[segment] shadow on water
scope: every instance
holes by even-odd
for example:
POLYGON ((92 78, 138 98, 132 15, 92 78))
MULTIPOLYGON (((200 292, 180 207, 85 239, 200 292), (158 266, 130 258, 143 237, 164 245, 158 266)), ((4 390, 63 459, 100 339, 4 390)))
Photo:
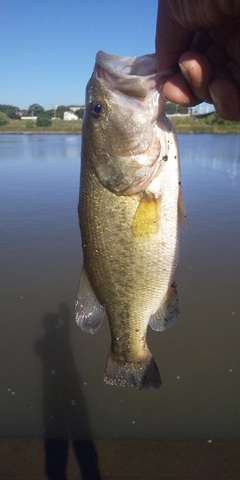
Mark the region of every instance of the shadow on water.
POLYGON ((67 467, 69 447, 71 443, 83 479, 101 479, 98 467, 97 453, 92 439, 86 403, 81 387, 81 379, 76 367, 69 337, 71 316, 67 304, 62 302, 57 313, 48 312, 42 317, 42 322, 45 332, 42 338, 36 341, 35 346, 36 355, 41 358, 43 365, 43 411, 45 458, 45 471, 49 480, 67 480, 67 467))

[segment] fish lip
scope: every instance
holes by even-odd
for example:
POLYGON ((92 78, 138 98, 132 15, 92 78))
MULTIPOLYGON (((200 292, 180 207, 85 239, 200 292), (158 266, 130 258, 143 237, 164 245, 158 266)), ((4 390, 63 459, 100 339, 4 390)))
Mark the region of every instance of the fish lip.
POLYGON ((126 57, 110 55, 102 51, 99 51, 96 56, 95 65, 93 75, 100 81, 106 84, 108 89, 113 91, 117 91, 128 96, 141 100, 147 99, 150 91, 157 91, 161 96, 164 104, 166 102, 161 93, 163 82, 170 76, 176 73, 178 67, 175 66, 161 71, 156 70, 156 54, 149 54, 141 56, 126 57))
POLYGON ((107 72, 111 75, 118 76, 128 79, 132 77, 144 77, 147 79, 155 79, 162 84, 166 78, 174 74, 179 70, 178 66, 169 67, 169 68, 161 71, 157 71, 156 66, 156 54, 148 54, 141 56, 134 56, 130 57, 118 56, 110 55, 102 51, 99 51, 96 56, 95 66, 100 68, 102 72, 107 72), (146 64, 146 73, 138 69, 144 64, 146 64))
POLYGON ((99 51, 96 56, 96 61, 95 65, 100 68, 102 72, 107 72, 111 75, 118 76, 128 79, 132 77, 138 77, 142 76, 147 78, 150 77, 154 77, 157 73, 156 69, 155 54, 144 55, 139 57, 135 56, 130 57, 116 56, 110 55, 102 51, 99 51), (145 74, 139 72, 139 66, 143 63, 144 59, 148 61, 148 66, 147 73, 145 74), (151 61, 151 69, 148 67, 151 61))
POLYGON ((93 76, 94 75, 99 81, 105 82, 110 90, 116 90, 125 95, 141 99, 145 99, 148 95, 149 91, 158 89, 159 85, 159 74, 156 70, 155 54, 151 54, 138 57, 137 56, 131 57, 112 56, 101 51, 97 53, 93 76))

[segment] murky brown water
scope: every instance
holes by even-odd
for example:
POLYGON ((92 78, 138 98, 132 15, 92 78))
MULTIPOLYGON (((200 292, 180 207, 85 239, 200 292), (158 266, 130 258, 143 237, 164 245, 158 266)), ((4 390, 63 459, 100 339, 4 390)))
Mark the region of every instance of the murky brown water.
POLYGON ((180 262, 177 273, 177 281, 182 313, 179 322, 164 333, 149 331, 149 344, 162 375, 164 385, 157 391, 139 391, 108 386, 103 383, 103 373, 110 340, 108 325, 104 324, 94 336, 85 334, 76 326, 73 315, 76 290, 82 261, 77 215, 80 137, 74 136, 0 135, 0 238, 1 274, 0 337, 1 376, 0 387, 0 436, 16 437, 71 436, 75 438, 93 438, 181 440, 239 440, 240 422, 240 194, 240 138, 236 135, 179 135, 181 154, 183 189, 188 215, 188 231, 182 234, 180 262))

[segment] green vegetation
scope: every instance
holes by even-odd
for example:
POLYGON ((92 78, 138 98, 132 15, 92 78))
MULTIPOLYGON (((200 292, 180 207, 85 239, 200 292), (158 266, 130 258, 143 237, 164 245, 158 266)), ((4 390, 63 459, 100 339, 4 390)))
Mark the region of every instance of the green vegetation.
POLYGON ((35 122, 32 120, 26 120, 26 121, 25 125, 27 130, 29 129, 30 130, 35 128, 35 122))
POLYGON ((33 134, 46 133, 77 134, 81 134, 82 128, 82 120, 72 121, 65 121, 60 119, 52 120, 52 126, 37 126, 37 122, 29 119, 30 120, 9 120, 9 123, 0 127, 0 133, 16 133, 22 134, 20 133, 33 134))
POLYGON ((21 110, 16 106, 0 104, 0 133, 27 133, 31 134, 36 133, 64 133, 81 134, 82 128, 82 119, 84 111, 84 106, 80 107, 76 112, 80 120, 75 121, 64 121, 63 118, 64 112, 70 110, 70 106, 60 106, 56 108, 45 111, 41 105, 34 103, 26 110, 21 110), (28 119, 22 119, 23 116, 37 117, 37 121, 30 118, 28 119))
MULTIPOLYGON (((50 126, 42 125, 37 126, 37 122, 30 120, 13 120, 9 119, 4 116, 5 121, 9 123, 2 123, 0 114, 0 133, 27 133, 31 134, 36 133, 52 133, 81 134, 82 128, 82 120, 74 121, 65 121, 60 119, 52 120, 51 125, 50 126)), ((230 133, 240 133, 240 122, 232 122, 219 118, 215 113, 206 118, 195 120, 190 117, 171 117, 171 121, 175 127, 178 133, 230 133)))
POLYGON ((28 111, 27 110, 28 115, 33 116, 43 116, 45 112, 44 113, 44 108, 38 104, 33 104, 29 106, 28 111))
POLYGON ((75 114, 79 117, 77 118, 82 119, 84 115, 84 107, 82 107, 76 111, 75 110, 75 114))
POLYGON ((0 127, 3 126, 7 125, 9 123, 9 119, 5 113, 1 112, 0 113, 0 127))
POLYGON ((214 113, 206 117, 198 119, 194 119, 190 117, 171 117, 171 121, 176 129, 177 133, 197 133, 201 134, 208 133, 218 134, 229 133, 240 133, 240 122, 232 122, 221 118, 215 113, 214 113))
POLYGON ((46 116, 51 119, 54 118, 63 119, 64 113, 74 107, 74 113, 81 119, 83 118, 84 110, 84 106, 75 107, 74 105, 65 106, 61 105, 62 106, 57 106, 49 110, 45 110, 40 104, 34 103, 29 106, 27 110, 23 109, 19 109, 19 107, 10 105, 0 104, 0 112, 5 113, 9 119, 21 119, 21 116, 34 116, 39 117, 46 116))
POLYGON ((175 104, 168 102, 166 102, 164 108, 165 113, 168 115, 173 114, 188 114, 188 108, 175 104))
POLYGON ((52 121, 50 117, 47 115, 39 115, 37 118, 37 119, 36 123, 37 127, 48 127, 52 125, 52 121))
POLYGON ((18 107, 17 107, 10 105, 0 104, 0 112, 1 112, 6 114, 8 118, 15 119, 19 118, 17 114, 18 110, 19 111, 18 107))
MULTIPOLYGON (((63 121, 64 112, 70 110, 70 106, 60 106, 55 109, 45 111, 41 105, 37 104, 33 104, 29 106, 28 111, 21 111, 16 107, 9 105, 0 105, 0 133, 62 133, 81 134, 82 130, 82 119, 85 107, 81 107, 75 112, 80 119, 76 121, 63 121), (37 116, 37 121, 20 119, 22 114, 37 116)), ((177 133, 240 133, 240 122, 233 122, 221 119, 215 112, 209 116, 198 119, 194 119, 189 116, 171 117, 171 121, 176 129, 177 133)), ((177 106, 166 102, 165 111, 168 114, 178 113, 187 114, 188 108, 177 106)))
POLYGON ((169 117, 172 123, 176 129, 177 133, 240 133, 240 122, 233 122, 225 120, 221 118, 215 113, 209 115, 201 118, 194 118, 188 115, 188 108, 179 106, 171 103, 167 101, 163 109, 167 115, 178 114, 184 114, 187 116, 183 116, 169 117))
POLYGON ((65 106, 58 106, 56 110, 55 109, 55 114, 57 118, 63 119, 64 113, 66 111, 70 109, 65 106))

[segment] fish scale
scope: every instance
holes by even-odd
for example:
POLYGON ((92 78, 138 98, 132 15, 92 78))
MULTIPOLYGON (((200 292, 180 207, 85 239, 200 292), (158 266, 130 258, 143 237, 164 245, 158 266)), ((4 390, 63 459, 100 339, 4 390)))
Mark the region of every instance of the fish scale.
MULTIPOLYGON (((108 319, 112 340, 104 377, 106 383, 118 386, 134 386, 139 389, 158 388, 161 383, 160 374, 147 345, 147 331, 148 323, 154 330, 164 330, 176 320, 179 314, 178 299, 175 286, 172 286, 178 259, 178 242, 179 204, 182 217, 185 215, 179 187, 180 180, 178 150, 176 135, 170 123, 162 112, 152 125, 152 135, 149 136, 150 124, 147 130, 147 141, 144 136, 144 117, 142 126, 138 125, 139 136, 138 143, 145 146, 148 141, 160 142, 161 151, 156 158, 156 149, 147 147, 141 156, 131 154, 131 146, 136 143, 136 129, 133 128, 133 139, 131 144, 131 129, 134 124, 134 113, 128 128, 129 156, 114 157, 114 142, 116 142, 116 152, 120 149, 118 130, 123 122, 123 128, 126 132, 126 98, 124 97, 124 114, 121 118, 121 91, 116 112, 118 117, 116 122, 117 128, 112 139, 107 140, 107 127, 111 119, 111 132, 114 132, 113 101, 110 112, 106 106, 111 104, 111 89, 108 85, 112 67, 111 56, 104 55, 107 62, 107 79, 104 80, 104 68, 99 78, 99 67, 98 63, 87 89, 86 113, 83 124, 81 180, 80 185, 79 216, 83 248, 84 265, 76 302, 76 321, 83 330, 93 333, 99 328, 103 318, 108 319), (102 116, 96 117, 90 113, 95 101, 100 105, 105 105, 102 116), (116 171, 124 173, 124 181, 119 185, 117 176, 111 176, 117 162, 116 171), (107 146, 107 142, 112 156, 109 162, 109 153, 102 150, 101 145, 107 146), (139 161, 141 166, 132 171, 132 166, 139 161)), ((114 71, 113 82, 118 75, 123 76, 122 72, 114 71)), ((137 80, 134 78, 134 88, 137 89, 137 80)), ((124 79, 131 82, 131 74, 124 79)), ((142 119, 138 111, 137 122, 142 119)), ((153 84, 153 76, 151 75, 151 88, 153 84)), ((152 55, 151 62, 155 62, 152 55)))

